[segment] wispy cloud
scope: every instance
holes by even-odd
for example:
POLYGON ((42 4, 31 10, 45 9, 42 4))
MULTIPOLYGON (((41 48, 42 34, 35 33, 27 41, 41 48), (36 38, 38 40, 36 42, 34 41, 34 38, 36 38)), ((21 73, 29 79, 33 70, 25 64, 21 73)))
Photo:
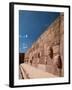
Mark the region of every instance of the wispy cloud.
POLYGON ((19 35, 19 38, 28 38, 28 35, 26 34, 24 35, 19 35))
POLYGON ((22 48, 24 49, 28 48, 27 44, 23 43, 22 48))
POLYGON ((23 49, 29 48, 27 46, 23 46, 23 49))

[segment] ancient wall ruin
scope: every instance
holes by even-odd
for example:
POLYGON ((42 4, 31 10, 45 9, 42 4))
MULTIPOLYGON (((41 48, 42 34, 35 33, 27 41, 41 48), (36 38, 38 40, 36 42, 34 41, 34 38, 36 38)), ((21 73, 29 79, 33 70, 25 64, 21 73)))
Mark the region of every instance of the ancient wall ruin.
POLYGON ((64 15, 62 12, 59 17, 49 26, 43 34, 39 37, 37 41, 33 43, 32 47, 30 48, 29 49, 25 54, 25 59, 24 59, 26 63, 30 64, 35 67, 51 73, 58 76, 63 76, 64 74, 64 15))

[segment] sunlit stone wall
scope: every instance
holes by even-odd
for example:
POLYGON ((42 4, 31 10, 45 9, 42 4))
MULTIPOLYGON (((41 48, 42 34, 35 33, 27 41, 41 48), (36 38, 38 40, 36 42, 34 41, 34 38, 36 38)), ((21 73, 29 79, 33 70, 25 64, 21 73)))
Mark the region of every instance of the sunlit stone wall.
POLYGON ((62 12, 59 17, 48 27, 44 33, 40 36, 36 42, 35 41, 31 48, 29 48, 29 50, 25 53, 26 63, 27 63, 35 67, 51 73, 58 76, 63 76, 64 74, 64 15, 62 12))

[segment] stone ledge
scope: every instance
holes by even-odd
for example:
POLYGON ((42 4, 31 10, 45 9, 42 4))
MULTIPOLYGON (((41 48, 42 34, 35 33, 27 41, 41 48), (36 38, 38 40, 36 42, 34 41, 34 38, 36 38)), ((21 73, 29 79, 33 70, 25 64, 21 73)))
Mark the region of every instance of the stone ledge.
POLYGON ((21 64, 21 67, 26 71, 24 73, 23 70, 22 70, 23 75, 25 75, 24 77, 26 77, 25 79, 27 79, 27 77, 26 74, 27 74, 30 79, 33 79, 33 78, 55 78, 56 77, 58 77, 50 73, 46 72, 37 68, 34 67, 28 64, 25 64, 25 63, 24 64, 21 64), (26 72, 26 73, 25 73, 26 72))

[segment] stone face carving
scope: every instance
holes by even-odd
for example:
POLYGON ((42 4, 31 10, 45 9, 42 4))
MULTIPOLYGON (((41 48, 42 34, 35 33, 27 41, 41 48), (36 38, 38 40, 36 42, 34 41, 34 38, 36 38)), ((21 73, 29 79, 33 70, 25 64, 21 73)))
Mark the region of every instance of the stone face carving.
POLYGON ((26 52, 28 53, 25 53, 25 57, 27 57, 28 63, 30 62, 32 66, 37 67, 39 66, 37 65, 41 65, 42 68, 42 65, 45 65, 45 67, 43 66, 45 71, 49 72, 55 75, 62 76, 64 76, 64 53, 63 55, 64 49, 64 45, 63 47, 64 43, 64 18, 63 14, 59 16, 52 24, 51 26, 50 24, 50 28, 49 26, 46 31, 41 35, 39 39, 35 42, 34 43, 31 48, 26 52))
POLYGON ((53 67, 57 69, 54 70, 54 74, 56 72, 58 72, 58 75, 61 76, 62 72, 61 74, 62 66, 62 61, 60 55, 56 55, 54 58, 53 65, 55 66, 53 67))
POLYGON ((47 47, 47 53, 45 55, 45 64, 48 65, 46 64, 51 65, 52 63, 53 55, 53 51, 52 47, 47 47))
POLYGON ((38 58, 40 58, 40 53, 38 53, 38 58))
POLYGON ((52 60, 53 57, 53 51, 52 47, 49 47, 48 50, 48 54, 52 60))
POLYGON ((32 60, 30 60, 30 64, 32 65, 32 60))
POLYGON ((57 66, 58 69, 62 69, 62 61, 60 55, 56 55, 54 58, 53 64, 56 66, 57 66))

